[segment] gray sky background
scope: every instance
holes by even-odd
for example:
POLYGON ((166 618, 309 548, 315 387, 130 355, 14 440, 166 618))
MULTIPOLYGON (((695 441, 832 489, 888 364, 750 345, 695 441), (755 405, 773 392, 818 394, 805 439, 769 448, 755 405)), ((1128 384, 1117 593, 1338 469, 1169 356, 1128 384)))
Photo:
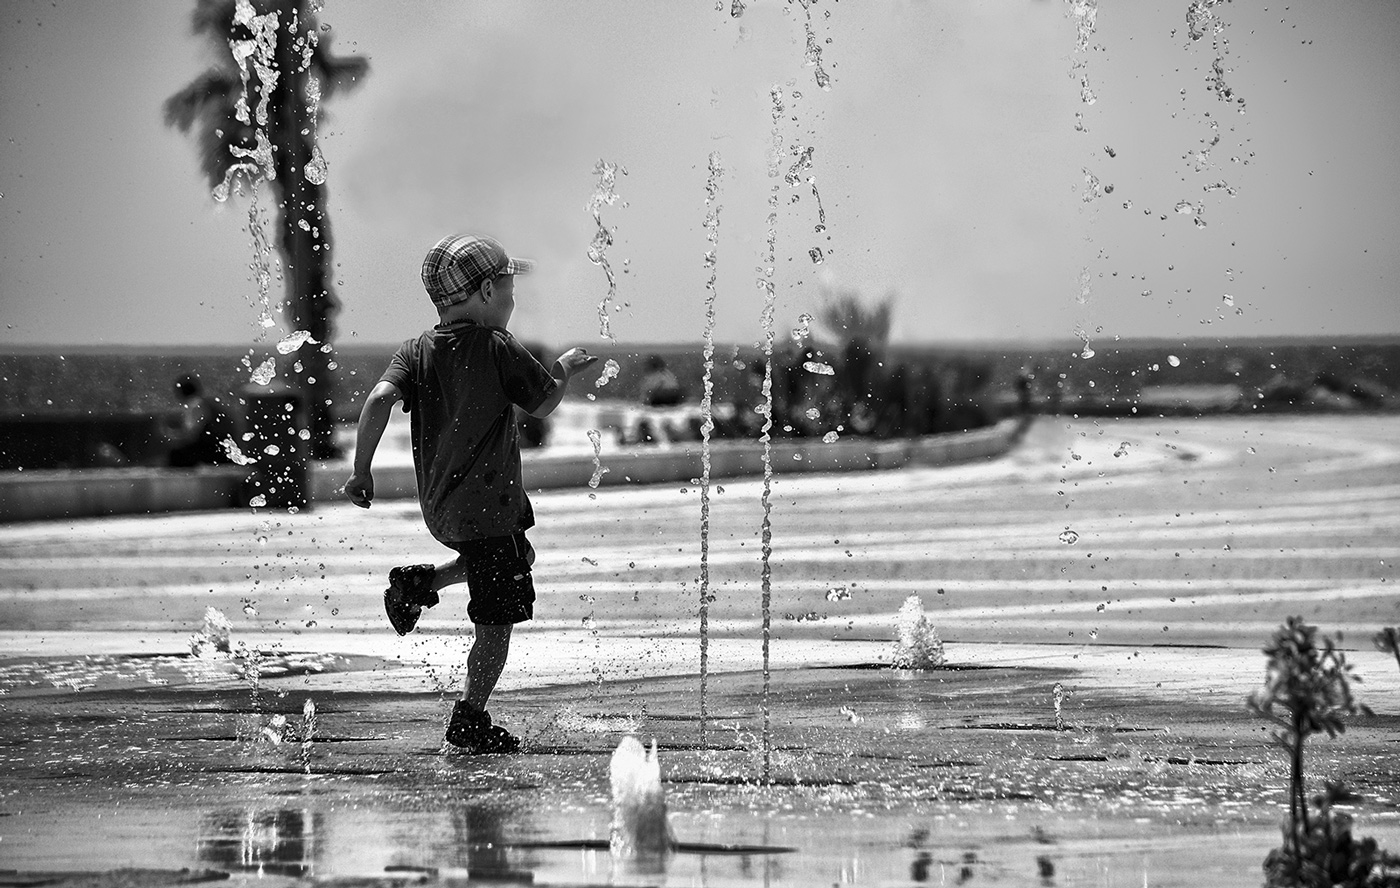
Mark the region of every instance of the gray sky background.
MULTIPOLYGON (((708 0, 512 0, 395 3, 326 0, 335 51, 369 56, 373 70, 360 89, 323 106, 320 131, 328 162, 342 342, 397 343, 435 320, 417 277, 423 252, 443 233, 485 231, 542 266, 518 286, 517 333, 553 345, 597 343, 605 276, 585 255, 595 228, 587 209, 599 158, 622 165, 617 202, 601 210, 617 239, 607 254, 620 276, 612 330, 622 342, 698 341, 704 332, 706 159, 721 158, 716 339, 734 344, 759 340, 769 188, 779 185, 776 279, 780 334, 820 304, 822 286, 896 295, 896 341, 940 343, 1153 337, 1400 334, 1400 114, 1400 4, 1389 0, 1218 4, 1229 84, 1246 102, 1243 116, 1207 91, 1212 42, 1186 37, 1187 0, 1102 0, 1087 52, 1076 52, 1076 18, 1064 0, 814 0, 808 17, 800 3, 754 0, 737 20, 708 0), (820 232, 813 188, 771 178, 771 86, 783 88, 786 110, 778 126, 784 172, 807 147, 828 230, 820 232), (824 92, 803 57, 810 26, 832 82, 824 92), (1201 207, 1202 228, 1174 207, 1183 200, 1201 207), (1098 98, 1081 102, 1080 73, 1098 98)), ((208 48, 189 34, 189 4, 172 0, 10 0, 0 10, 0 345, 252 344, 259 335, 244 198, 216 206, 198 170, 193 140, 162 126, 161 102, 208 66, 208 48)))

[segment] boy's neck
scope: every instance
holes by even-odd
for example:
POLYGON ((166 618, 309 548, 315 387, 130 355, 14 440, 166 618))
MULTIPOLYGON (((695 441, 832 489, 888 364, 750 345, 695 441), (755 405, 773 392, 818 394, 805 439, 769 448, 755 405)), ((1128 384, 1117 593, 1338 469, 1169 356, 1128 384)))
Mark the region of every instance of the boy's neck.
POLYGON ((468 321, 485 326, 490 326, 485 316, 485 307, 473 299, 472 301, 457 303, 439 311, 440 324, 444 326, 464 321, 468 321))

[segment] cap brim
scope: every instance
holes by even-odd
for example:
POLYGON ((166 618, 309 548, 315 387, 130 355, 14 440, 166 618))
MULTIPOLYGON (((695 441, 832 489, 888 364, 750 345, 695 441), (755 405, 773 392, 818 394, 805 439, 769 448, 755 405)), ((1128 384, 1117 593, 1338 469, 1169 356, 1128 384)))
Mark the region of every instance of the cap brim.
POLYGON ((506 266, 505 273, 514 275, 531 272, 535 267, 535 262, 531 260, 509 257, 506 266))

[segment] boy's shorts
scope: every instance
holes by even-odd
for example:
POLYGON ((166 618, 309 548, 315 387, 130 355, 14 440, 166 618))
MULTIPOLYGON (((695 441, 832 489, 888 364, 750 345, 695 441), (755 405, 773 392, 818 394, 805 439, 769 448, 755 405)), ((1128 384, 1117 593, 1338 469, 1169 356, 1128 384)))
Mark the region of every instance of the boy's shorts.
POLYGON ((535 595, 531 573, 535 553, 524 533, 447 544, 459 553, 458 561, 466 567, 470 597, 467 611, 472 623, 492 625, 514 624, 532 619, 535 595))

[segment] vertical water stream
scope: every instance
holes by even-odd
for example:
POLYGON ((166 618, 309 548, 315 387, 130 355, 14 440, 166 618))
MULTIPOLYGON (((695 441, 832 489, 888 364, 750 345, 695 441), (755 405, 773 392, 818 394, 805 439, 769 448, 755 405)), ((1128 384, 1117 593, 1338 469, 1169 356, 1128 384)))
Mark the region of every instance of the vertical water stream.
POLYGON ((705 266, 709 273, 706 287, 701 414, 701 464, 700 501, 701 505, 700 536, 699 605, 700 660, 699 721, 701 746, 706 740, 708 710, 707 703, 708 657, 708 612, 711 601, 709 567, 711 436, 714 430, 713 411, 714 328, 716 312, 717 251, 720 207, 716 202, 723 169, 719 152, 709 154, 706 188, 706 215, 704 223, 708 248, 705 254, 705 266))

